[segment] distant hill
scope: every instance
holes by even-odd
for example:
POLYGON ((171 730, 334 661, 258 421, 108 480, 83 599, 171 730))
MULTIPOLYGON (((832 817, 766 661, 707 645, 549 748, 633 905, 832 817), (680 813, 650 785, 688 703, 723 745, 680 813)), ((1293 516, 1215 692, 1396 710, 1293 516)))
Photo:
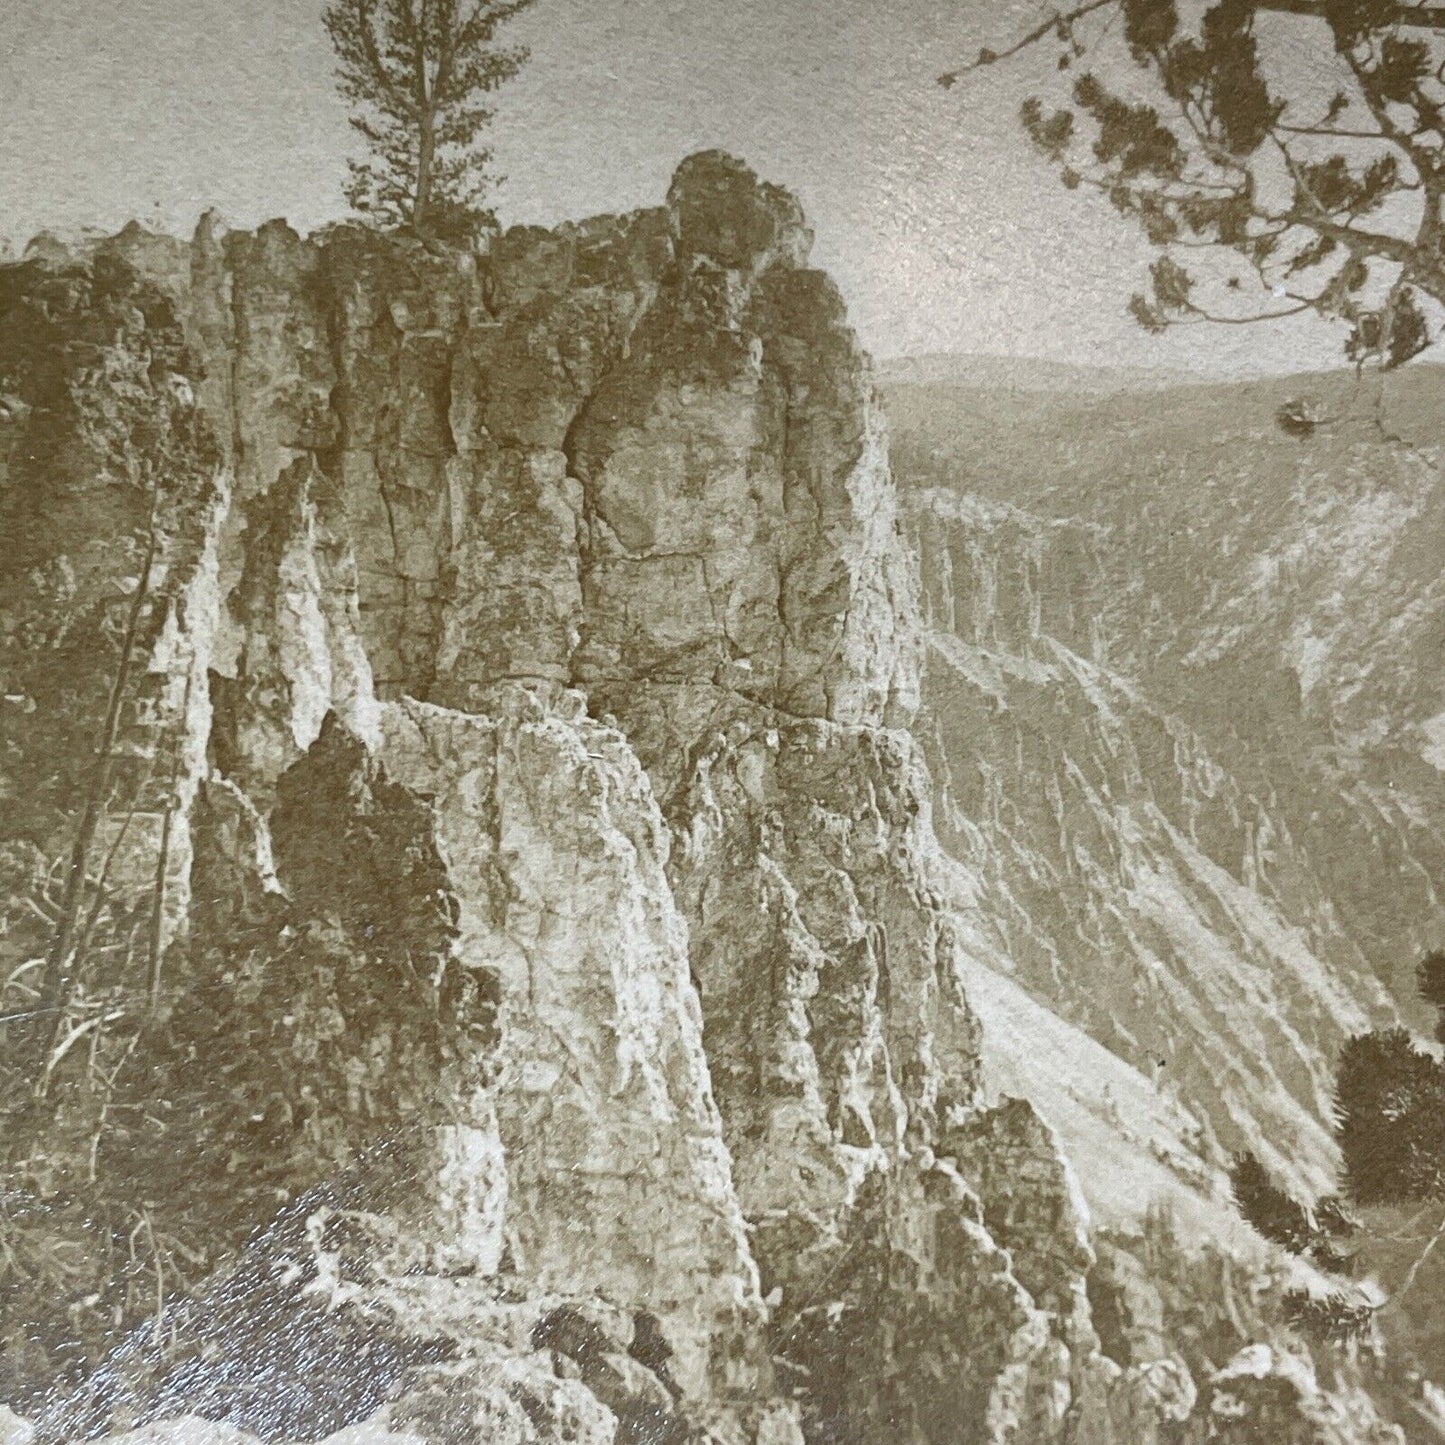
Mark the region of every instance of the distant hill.
MULTIPOLYGON (((1062 384, 1076 370, 1053 362, 1020 373, 1042 378, 1052 368, 1062 381, 1053 388, 1013 381, 1013 362, 957 368, 952 381, 926 357, 911 368, 890 363, 877 378, 891 425, 894 472, 902 486, 945 485, 1050 514, 1072 515, 1076 504, 1069 496, 1081 487, 1096 500, 1110 491, 1110 481, 1151 486, 1151 478, 1166 476, 1187 492, 1199 459, 1207 454, 1237 474, 1268 472, 1281 480, 1313 466, 1331 467, 1333 454, 1352 440, 1367 446, 1390 437, 1413 446, 1445 446, 1445 365, 1421 362, 1384 377, 1347 370, 1247 380, 1201 380, 1162 385, 1155 382, 1111 389, 1062 384), (1304 448, 1275 424, 1281 406, 1302 401, 1321 424, 1304 448), (1049 503, 1044 493, 1065 493, 1049 503)), ((1132 373, 1104 371, 1101 378, 1124 379, 1132 373)))
MULTIPOLYGON (((1316 386, 1357 388, 1356 373, 1350 368, 1292 375, 1216 376, 1182 369, 1080 364, 1035 357, 965 353, 938 353, 874 360, 874 376, 884 390, 942 386, 959 390, 1053 396, 1066 405, 1068 398, 1118 397, 1130 394, 1149 395, 1184 387, 1195 393, 1236 391, 1241 388, 1274 390, 1316 386)), ((1392 377, 1392 381, 1424 379, 1426 385, 1437 387, 1445 377, 1445 363, 1432 351, 1392 377)))
POLYGON ((1041 358, 979 354, 938 353, 926 355, 875 360, 875 376, 881 386, 941 384, 976 389, 1047 393, 1111 394, 1133 391, 1147 391, 1199 382, 1197 377, 1188 371, 1116 366, 1085 366, 1041 358))

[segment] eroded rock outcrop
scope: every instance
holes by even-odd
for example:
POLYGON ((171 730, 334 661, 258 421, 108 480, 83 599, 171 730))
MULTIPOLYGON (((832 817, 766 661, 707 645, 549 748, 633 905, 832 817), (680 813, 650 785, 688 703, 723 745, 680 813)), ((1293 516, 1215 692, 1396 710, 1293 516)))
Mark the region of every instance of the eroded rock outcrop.
POLYGON ((431 796, 458 910, 456 956, 466 969, 498 978, 497 1133, 507 1165, 505 1213, 495 1255, 478 1263, 496 1270, 505 1247, 515 1268, 546 1291, 602 1292, 647 1309, 664 1323, 678 1385, 690 1397, 705 1398, 710 1386, 747 1398, 768 1393, 767 1356, 747 1347, 764 1314, 702 1046, 702 1020, 688 974, 686 928, 665 879, 668 840, 643 772, 621 735, 589 721, 574 693, 571 714, 548 711, 522 691, 508 714, 485 718, 407 701, 389 715, 384 754, 398 778, 431 796))

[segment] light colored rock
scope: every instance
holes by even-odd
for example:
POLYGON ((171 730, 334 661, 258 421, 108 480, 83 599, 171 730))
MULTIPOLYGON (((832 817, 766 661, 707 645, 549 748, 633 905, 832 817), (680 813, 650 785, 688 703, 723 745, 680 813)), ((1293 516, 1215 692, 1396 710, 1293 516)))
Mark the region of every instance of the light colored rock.
POLYGON ((373 747, 379 740, 379 719, 370 664, 361 643, 354 563, 334 488, 309 455, 293 463, 264 496, 251 503, 245 535, 245 564, 226 607, 241 635, 233 666, 235 680, 222 726, 227 729, 233 775, 259 799, 267 801, 278 777, 316 741, 327 713, 333 713, 354 734, 373 747))
POLYGON ((757 1390, 765 1364, 747 1340, 761 1322, 761 1302, 702 1045, 702 1022, 688 972, 687 933, 664 874, 669 840, 644 774, 620 734, 557 711, 518 687, 506 715, 487 719, 409 701, 387 709, 384 757, 395 778, 434 799, 439 841, 460 906, 457 957, 468 967, 493 971, 502 981, 496 1116, 508 1168, 507 1234, 516 1265, 543 1289, 585 1294, 594 1289, 656 1315, 676 1356, 673 1372, 686 1395, 704 1399, 711 1389, 757 1390))
POLYGON ((1225 1442, 1279 1441, 1284 1445, 1405 1445, 1403 1429, 1381 1418, 1367 1395, 1348 1386, 1329 1391, 1321 1387, 1309 1357, 1259 1343, 1242 1350, 1210 1380, 1206 1398, 1212 1438, 1225 1442))
POLYGON ((353 1426, 347 1427, 328 1436, 322 1441, 320 1445, 428 1445, 426 1437, 419 1433, 395 1429, 388 1423, 385 1412, 377 1416, 353 1426))
POLYGON ((18 1415, 7 1406, 0 1405, 0 1445, 29 1445, 34 1435, 34 1428, 32 1424, 18 1415))
POLYGON ((384 1441, 416 1439, 431 1442, 459 1439, 484 1441, 491 1445, 614 1445, 617 1419, 578 1379, 557 1375, 543 1355, 524 1356, 464 1363, 431 1371, 426 1380, 383 1409, 377 1421, 392 1433, 379 1438, 384 1441))
POLYGON ((258 1445, 257 1437, 227 1424, 196 1417, 184 1417, 179 1419, 157 1422, 120 1435, 109 1437, 113 1445, 258 1445))

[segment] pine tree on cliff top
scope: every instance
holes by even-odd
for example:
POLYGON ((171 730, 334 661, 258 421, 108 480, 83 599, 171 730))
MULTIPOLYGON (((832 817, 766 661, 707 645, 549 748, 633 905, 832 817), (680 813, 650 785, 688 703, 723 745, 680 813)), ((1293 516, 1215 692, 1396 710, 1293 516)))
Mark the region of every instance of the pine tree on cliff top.
POLYGON ((1056 45, 1063 108, 1033 97, 1021 108, 1023 126, 1069 187, 1094 189, 1159 248, 1147 286, 1130 304, 1135 319, 1149 331, 1204 321, 1243 323, 1312 312, 1345 324, 1347 356, 1392 368, 1421 351, 1439 331, 1445 292, 1445 5, 1415 0, 1224 0, 1202 6, 1166 0, 1083 0, 1063 5, 1028 32, 1000 35, 1001 50, 984 49, 973 62, 938 78, 946 89, 968 72, 1037 46, 1056 45))
POLYGON ((483 201, 499 179, 490 173, 491 152, 477 143, 495 114, 483 99, 519 72, 529 56, 524 47, 497 47, 495 33, 507 21, 530 6, 534 0, 332 0, 322 19, 338 59, 337 80, 340 93, 353 108, 350 125, 367 141, 368 159, 350 162, 346 198, 362 215, 388 226, 409 227, 422 237, 461 242, 473 240, 491 219, 483 201))

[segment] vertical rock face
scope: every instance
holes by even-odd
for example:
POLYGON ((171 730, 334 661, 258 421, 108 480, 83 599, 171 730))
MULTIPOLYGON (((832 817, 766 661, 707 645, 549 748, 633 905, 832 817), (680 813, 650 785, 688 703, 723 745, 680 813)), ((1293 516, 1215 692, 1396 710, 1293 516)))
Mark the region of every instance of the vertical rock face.
MULTIPOLYGON (((1204 1438, 1194 1381, 1212 1357, 1179 1358, 1164 1322, 1107 1355, 1090 1312, 1097 1260, 1078 1188, 1050 1127, 1021 1099, 990 1107, 966 976, 994 959, 980 900, 936 842, 929 778, 912 735, 922 657, 916 591, 868 372, 794 199, 712 152, 684 162, 661 209, 503 236, 486 257, 444 255, 350 226, 304 241, 281 223, 226 237, 204 223, 190 251, 132 230, 88 253, 0 271, 0 507, 17 543, 0 558, 9 927, 1 1028, 17 1047, 10 1174, 32 1191, 108 1183, 110 1207, 139 1209, 163 1291, 168 1259, 229 1266, 171 1316, 148 1295, 105 1296, 118 1318, 173 1318, 177 1345, 145 1357, 150 1325, 41 1421, 48 1436, 189 1408, 281 1440, 351 1424, 378 1405, 380 1384, 349 1390, 362 1337, 384 1377, 413 1383, 372 1427, 523 1440, 1044 1444, 1204 1438), (218 1365, 238 1343, 295 1365, 271 1391, 218 1365)), ((1317 1081, 1307 1068, 1284 1092, 1305 1111, 1317 1081)))
POLYGON ((818 721, 752 733, 740 722, 699 756, 689 790, 677 803, 682 852, 674 867, 680 898, 692 922, 692 954, 704 1008, 713 1078, 734 1152, 734 1175, 766 1289, 780 1299, 774 1346, 804 1404, 809 1429, 849 1439, 933 1439, 947 1417, 986 1439, 989 1402, 1030 1313, 1026 1298, 981 1224, 976 1201, 956 1172, 931 1157, 941 1121, 964 1113, 976 1096, 976 1024, 959 987, 955 956, 960 945, 938 893, 937 863, 917 755, 908 735, 818 721), (946 1357, 970 1360, 942 1392, 928 1378, 946 1357))
POLYGON ((329 713, 373 747, 379 742, 379 717, 370 663, 359 636, 355 568, 336 489, 309 454, 282 471, 273 488, 246 505, 244 565, 228 601, 229 618, 234 625, 234 679, 219 676, 214 690, 222 703, 215 727, 213 752, 220 767, 257 799, 267 799, 281 774, 315 742, 329 713))
POLYGON ((206 283, 228 295, 237 330, 233 431, 246 477, 274 475, 301 449, 318 458, 342 496, 354 532, 363 634, 379 691, 468 708, 500 682, 574 683, 652 742, 654 766, 713 721, 759 706, 851 723, 904 720, 917 693, 911 571, 898 542, 885 440, 862 358, 830 279, 805 267, 809 240, 796 202, 727 158, 705 154, 680 168, 667 209, 546 232, 521 229, 502 238, 480 277, 471 261, 409 253, 364 232, 342 230, 319 248, 276 226, 224 242, 231 269, 206 283), (637 684, 656 693, 638 708, 637 684))
POLYGON ((561 1293, 600 1290, 662 1319, 678 1384, 691 1398, 706 1398, 711 1384, 744 1395, 760 1393, 763 1357, 747 1348, 763 1312, 702 1046, 702 1021, 688 975, 685 926, 666 882, 667 837, 643 774, 622 736, 587 720, 575 693, 570 712, 550 711, 520 689, 488 718, 406 701, 388 713, 384 756, 398 781, 432 797, 440 847, 458 904, 456 958, 464 968, 497 977, 499 1046, 494 1067, 497 1134, 509 1166, 503 1238, 517 1268, 541 1289, 561 1293))

